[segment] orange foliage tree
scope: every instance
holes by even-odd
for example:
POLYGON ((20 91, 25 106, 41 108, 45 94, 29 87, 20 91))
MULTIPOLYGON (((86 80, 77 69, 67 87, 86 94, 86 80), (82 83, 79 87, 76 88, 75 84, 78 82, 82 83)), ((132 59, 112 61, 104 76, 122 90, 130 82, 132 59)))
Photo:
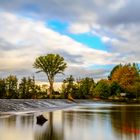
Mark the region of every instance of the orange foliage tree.
POLYGON ((120 65, 120 67, 119 67, 114 71, 112 75, 111 80, 112 81, 118 82, 122 88, 126 91, 129 91, 135 83, 136 82, 139 80, 139 74, 138 69, 134 66, 136 65, 132 65, 129 64, 125 65, 120 65))

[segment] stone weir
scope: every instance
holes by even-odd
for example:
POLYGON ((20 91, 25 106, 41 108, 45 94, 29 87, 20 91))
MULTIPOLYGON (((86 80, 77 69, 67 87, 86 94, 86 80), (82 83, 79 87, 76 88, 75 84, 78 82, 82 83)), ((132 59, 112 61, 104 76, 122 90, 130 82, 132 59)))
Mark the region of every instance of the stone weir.
POLYGON ((77 104, 73 102, 65 99, 0 99, 0 112, 18 112, 22 111, 20 112, 29 111, 48 111, 60 109, 70 107, 75 105, 77 104))

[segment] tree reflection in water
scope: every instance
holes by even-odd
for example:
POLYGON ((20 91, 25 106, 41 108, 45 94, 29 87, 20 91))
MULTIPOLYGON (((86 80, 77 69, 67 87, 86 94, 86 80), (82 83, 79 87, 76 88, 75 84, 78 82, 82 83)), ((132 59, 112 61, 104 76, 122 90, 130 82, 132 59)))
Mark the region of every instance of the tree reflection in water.
POLYGON ((121 106, 119 107, 115 107, 111 109, 112 111, 110 113, 110 121, 111 121, 110 123, 112 126, 113 131, 116 136, 116 137, 120 137, 124 140, 129 140, 127 139, 134 140, 132 139, 136 140, 139 140, 140 138, 140 114, 139 109, 140 111, 140 106, 121 106))
POLYGON ((36 114, 13 115, 8 117, 4 117, 0 116, 0 140, 24 140, 26 137, 26 140, 82 140, 91 140, 95 139, 100 140, 108 140, 106 139, 115 140, 140 140, 140 121, 139 123, 140 117, 140 106, 119 106, 121 105, 115 106, 111 105, 109 106, 99 106, 81 107, 73 109, 63 110, 45 113, 44 111, 43 115, 49 120, 42 126, 36 124, 36 114))
POLYGON ((60 123, 62 122, 58 122, 58 125, 57 124, 53 116, 53 112, 49 112, 48 115, 48 120, 44 125, 44 126, 39 128, 40 130, 35 132, 34 139, 37 140, 63 140, 63 128, 61 126, 63 125, 59 124, 60 123))

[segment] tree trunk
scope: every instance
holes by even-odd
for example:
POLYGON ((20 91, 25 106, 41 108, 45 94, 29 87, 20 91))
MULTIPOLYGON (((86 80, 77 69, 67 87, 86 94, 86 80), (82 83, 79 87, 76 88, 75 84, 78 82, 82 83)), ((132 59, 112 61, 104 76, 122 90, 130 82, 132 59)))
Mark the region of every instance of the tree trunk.
POLYGON ((52 79, 50 82, 49 93, 49 97, 52 98, 53 90, 53 83, 54 83, 52 79))

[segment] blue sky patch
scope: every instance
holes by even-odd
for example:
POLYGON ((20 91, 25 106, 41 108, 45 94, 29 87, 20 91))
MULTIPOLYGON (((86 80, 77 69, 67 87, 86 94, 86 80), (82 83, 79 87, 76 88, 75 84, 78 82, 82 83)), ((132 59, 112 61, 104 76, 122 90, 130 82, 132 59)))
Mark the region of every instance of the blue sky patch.
POLYGON ((67 31, 68 23, 59 21, 57 20, 51 20, 47 21, 47 26, 52 29, 62 34, 66 34, 67 31))
POLYGON ((68 28, 69 24, 65 22, 63 22, 56 20, 51 20, 47 21, 47 26, 52 29, 59 33, 64 34, 70 37, 76 41, 81 43, 91 48, 97 49, 100 50, 105 50, 106 52, 107 48, 106 45, 102 42, 100 38, 89 33, 77 34, 73 34, 69 32, 68 33, 68 28))
POLYGON ((112 68, 116 65, 115 64, 111 64, 103 65, 99 65, 95 64, 97 65, 93 65, 88 68, 93 69, 111 69, 109 70, 114 69, 112 68))
POLYGON ((107 49, 105 45, 101 40, 99 37, 91 35, 90 33, 85 33, 83 34, 69 34, 70 37, 79 42, 91 48, 97 49, 100 50, 105 50, 106 52, 107 49))

